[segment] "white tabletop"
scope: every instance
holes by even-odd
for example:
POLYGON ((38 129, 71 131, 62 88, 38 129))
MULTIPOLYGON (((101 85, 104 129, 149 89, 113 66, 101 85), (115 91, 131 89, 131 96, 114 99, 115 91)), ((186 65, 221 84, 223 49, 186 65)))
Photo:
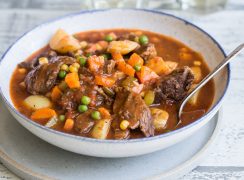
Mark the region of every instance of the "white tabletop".
MULTIPOLYGON (((197 179, 244 179, 244 52, 231 64, 232 75, 229 92, 223 106, 223 125, 215 143, 210 150, 210 152, 203 162, 195 170, 181 178, 182 180, 197 179)), ((51 18, 54 18, 74 11, 78 11, 84 7, 79 4, 84 1, 76 0, 63 2, 62 0, 54 0, 50 1, 46 0, 37 0, 33 1, 25 0, 20 1, 18 0, 0 0, 0 56, 17 37, 34 26, 51 18)), ((227 53, 233 49, 239 44, 244 42, 244 0, 229 0, 226 9, 212 13, 198 13, 174 11, 166 11, 168 12, 182 17, 192 22, 205 30, 215 38, 222 46, 227 53)), ((16 176, 3 166, 0 161, 0 180, 13 179, 18 179, 16 176)))

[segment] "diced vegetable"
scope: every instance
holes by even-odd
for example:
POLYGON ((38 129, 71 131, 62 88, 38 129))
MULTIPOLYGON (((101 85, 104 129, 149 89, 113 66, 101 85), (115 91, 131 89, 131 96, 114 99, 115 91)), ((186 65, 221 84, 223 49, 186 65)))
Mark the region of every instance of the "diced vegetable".
POLYGON ((134 53, 130 56, 130 57, 128 61, 128 65, 129 64, 133 67, 137 65, 139 66, 143 66, 144 62, 143 60, 138 54, 134 53))
POLYGON ((153 119, 153 124, 156 130, 158 130, 158 131, 166 128, 167 123, 169 116, 168 112, 157 108, 151 108, 151 110, 150 108, 153 119))
POLYGON ((78 69, 80 68, 80 64, 76 62, 71 65, 75 67, 78 69))
POLYGON ((141 83, 145 83, 158 78, 159 76, 152 70, 146 66, 142 66, 141 70, 138 72, 136 72, 138 78, 141 83))
POLYGON ((61 53, 65 53, 75 51, 81 48, 79 41, 72 36, 66 33, 64 30, 60 29, 54 34, 54 35, 51 39, 49 43, 50 48, 57 51, 61 53))
POLYGON ((88 59, 88 67, 90 71, 94 72, 98 72, 99 69, 103 68, 104 64, 105 63, 104 58, 103 56, 99 56, 93 55, 94 56, 90 56, 88 59))
POLYGON ((107 136, 111 125, 111 119, 100 119, 102 120, 98 120, 92 130, 91 135, 93 138, 100 139, 106 139, 107 136))
POLYGON ((134 68, 136 72, 140 71, 141 70, 141 66, 139 65, 135 65, 134 68))
POLYGON ((60 70, 58 75, 60 79, 61 79, 65 78, 66 74, 66 71, 62 70, 60 70))
POLYGON ((129 126, 130 122, 129 124, 129 121, 125 120, 122 120, 120 124, 120 129, 122 130, 126 130, 129 126))
POLYGON ((120 61, 124 61, 124 59, 121 53, 115 52, 111 53, 111 54, 113 58, 116 62, 117 63, 120 61))
POLYGON ((89 105, 91 101, 91 99, 87 96, 82 96, 81 99, 81 103, 85 105, 89 105))
POLYGON ((74 73, 70 73, 66 75, 65 80, 66 84, 70 87, 68 88, 79 88, 80 86, 79 78, 78 73, 72 72, 74 73))
POLYGON ((65 64, 64 63, 61 67, 61 70, 65 71, 69 71, 69 66, 65 64))
POLYGON ((104 107, 100 107, 99 109, 98 107, 98 110, 101 114, 102 118, 110 118, 111 116, 110 112, 105 108, 104 107))
POLYGON ((109 46, 108 47, 108 52, 113 53, 117 52, 118 53, 123 54, 121 55, 127 54, 135 49, 139 46, 138 43, 137 43, 133 41, 125 40, 123 41, 114 41, 110 42, 109 46))
POLYGON ((18 68, 18 72, 22 74, 24 74, 28 71, 24 68, 18 68))
POLYGON ((113 97, 114 97, 115 93, 111 88, 107 87, 103 87, 103 90, 108 96, 113 97))
POLYGON ((65 131, 69 131, 73 129, 74 125, 74 120, 72 119, 67 119, 65 122, 64 127, 63 127, 65 131))
POLYGON ((104 38, 105 41, 109 42, 113 41, 113 37, 110 35, 106 35, 104 38))
POLYGON ((79 57, 79 62, 81 66, 85 66, 85 65, 87 61, 85 57, 79 57))
POLYGON ((201 61, 195 61, 192 63, 196 66, 201 66, 201 61))
POLYGON ((45 126, 50 128, 51 127, 52 127, 57 124, 58 120, 59 119, 55 116, 53 116, 45 125, 45 126))
POLYGON ((88 109, 87 105, 79 105, 78 107, 78 111, 81 113, 86 112, 88 109))
POLYGON ((192 56, 190 53, 184 52, 180 52, 179 54, 180 60, 187 61, 191 61, 193 57, 192 56))
POLYGON ((44 119, 48 119, 53 117, 57 115, 56 114, 55 110, 54 110, 50 108, 41 108, 43 109, 39 109, 33 112, 31 116, 31 119, 35 120, 44 119))
POLYGON ((191 67, 191 69, 194 75, 194 82, 197 83, 201 81, 202 77, 202 72, 200 67, 198 66, 193 66, 195 67, 191 67))
POLYGON ((52 101, 56 102, 57 101, 59 100, 62 95, 62 91, 60 90, 58 86, 56 86, 52 89, 51 96, 52 101))
POLYGON ((146 105, 151 106, 149 105, 153 104, 155 98, 155 94, 154 91, 149 90, 149 91, 146 92, 144 98, 144 102, 145 100, 146 105))
POLYGON ((99 111, 94 111, 91 113, 91 117, 95 120, 97 120, 101 119, 101 115, 99 111))
POLYGON ((124 62, 126 61, 119 61, 118 64, 118 69, 127 75, 132 76, 134 76, 135 72, 135 69, 131 66, 128 64, 124 62))
POLYGON ((174 70, 175 70, 178 65, 178 63, 171 61, 165 61, 166 64, 169 68, 169 73, 170 73, 174 70))
POLYGON ((78 72, 78 68, 72 65, 69 66, 69 71, 72 73, 77 73, 78 72))
POLYGON ((139 38, 139 40, 140 44, 144 45, 148 44, 149 40, 147 36, 145 35, 141 35, 139 38))
POLYGON ((80 44, 81 49, 82 49, 86 48, 88 44, 87 41, 81 41, 80 44))
POLYGON ((65 120, 65 115, 59 115, 59 120, 62 122, 66 121, 65 120))
POLYGON ((106 87, 111 87, 115 84, 115 80, 112 78, 101 75, 96 75, 95 78, 95 82, 98 86, 99 85, 106 87))
MULTIPOLYGON (((195 104, 196 106, 197 102, 199 96, 200 90, 199 90, 188 100, 188 104, 189 103, 194 106, 195 104)), ((191 89, 194 89, 197 85, 198 84, 194 84, 194 86, 193 84, 191 89)))
POLYGON ((41 57, 38 59, 40 65, 41 64, 47 64, 48 63, 48 59, 45 57, 41 57))
POLYGON ((34 110, 37 110, 38 109, 51 107, 52 103, 51 105, 51 102, 47 97, 39 95, 32 95, 28 97, 24 100, 24 104, 28 107, 34 110))
POLYGON ((147 62, 146 66, 153 70, 153 71, 159 75, 165 75, 169 74, 170 70, 169 66, 166 63, 161 57, 155 57, 151 59, 147 62))

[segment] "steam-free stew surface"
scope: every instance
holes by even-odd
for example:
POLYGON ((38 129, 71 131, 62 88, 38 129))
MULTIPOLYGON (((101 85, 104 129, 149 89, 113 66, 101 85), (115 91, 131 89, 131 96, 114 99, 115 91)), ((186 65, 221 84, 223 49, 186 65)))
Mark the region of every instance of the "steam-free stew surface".
MULTIPOLYGON (((180 125, 176 127, 177 121, 177 108, 181 99, 205 76, 210 72, 201 55, 175 39, 163 35, 141 30, 113 29, 111 30, 81 32, 71 37, 79 41, 79 45, 78 49, 72 50, 66 52, 61 49, 50 48, 50 44, 34 53, 21 64, 17 67, 12 76, 10 87, 11 98, 19 112, 30 118, 38 110, 26 104, 25 99, 32 95, 40 95, 48 98, 52 105, 48 108, 56 112, 56 121, 50 128, 77 135, 102 139, 125 139, 132 138, 147 137, 164 133, 186 125, 194 121, 206 113, 212 103, 214 94, 214 85, 212 81, 202 88, 195 98, 190 101, 185 107, 183 117, 183 121, 180 125), (45 93, 32 91, 28 90, 28 83, 25 79, 28 73, 42 64, 41 58, 46 58, 43 64, 48 63, 59 56, 66 56, 74 58, 80 66, 72 64, 67 64, 68 69, 64 72, 66 77, 62 77, 60 73, 64 67, 62 63, 53 86, 45 93), (136 43, 137 47, 128 53, 123 53, 109 49, 111 42, 125 42, 129 40, 136 43), (66 87, 62 89, 61 84, 65 82, 67 75, 73 72, 79 75, 80 86, 75 88, 66 87), (108 133, 104 136, 94 135, 95 127, 101 119, 110 119, 104 123, 109 124, 108 133), (87 63, 95 60, 102 58, 102 62, 106 64, 112 60, 115 64, 112 65, 112 72, 108 72, 104 65, 102 69, 91 72, 95 65, 87 63), (145 81, 140 77, 143 67, 148 67, 156 75, 145 81), (124 62, 134 69, 134 75, 128 75, 126 70, 120 67, 118 56, 123 58, 124 62), (139 62, 135 65, 129 64, 129 60, 134 53, 138 56, 143 59, 143 66, 139 62), (111 80, 113 84, 109 84, 94 83, 95 76, 111 80), (148 115, 145 113, 133 118, 130 112, 134 108, 138 108, 142 111, 151 113, 148 115), (173 95, 167 92, 173 90, 165 86, 171 84, 174 88, 180 85, 178 83, 183 83, 182 87, 184 92, 180 89, 173 89, 178 92, 173 95), (51 95, 55 87, 60 89, 61 93, 57 100, 53 100, 51 95), (134 88, 124 87, 123 83, 133 78, 134 88), (177 73, 189 79, 180 78, 176 84, 172 84, 178 79, 174 79, 177 73), (91 102, 87 105, 80 100, 85 95, 91 102), (163 61, 170 68, 158 67, 157 63, 163 61), (154 114, 161 113, 161 121, 156 121, 154 114), (67 102, 59 103, 66 98, 70 98, 66 101, 71 101, 72 106, 68 107, 67 102), (113 108, 120 103, 124 106, 117 111, 113 108), (148 103, 147 95, 150 101, 150 91, 153 95, 154 101, 148 103), (71 128, 67 129, 68 125, 67 119, 72 119, 71 128), (184 69, 183 73, 177 71, 187 66, 190 69, 184 69), (150 50, 151 45, 156 51, 156 55, 150 50), (132 105, 128 102, 130 98, 136 105, 132 105), (68 93, 72 91, 75 95, 69 97, 68 93), (33 67, 29 65, 36 60, 33 67), (157 111, 152 112, 155 108, 163 112, 157 111), (160 127, 155 127, 158 122, 160 127), (107 111, 111 114, 106 116, 107 111), (70 68, 75 66, 76 70, 70 68), (104 114, 103 109, 107 110, 104 114), (105 93, 104 96, 99 93, 105 93), (192 79, 191 74, 195 77, 192 79), (179 97, 177 93, 181 93, 179 97), (124 108, 128 106, 128 110, 124 108), (190 72, 184 72, 190 70, 190 72)), ((33 120, 43 125, 47 125, 51 118, 39 118, 33 120)), ((44 77, 50 75, 49 71, 44 77)))

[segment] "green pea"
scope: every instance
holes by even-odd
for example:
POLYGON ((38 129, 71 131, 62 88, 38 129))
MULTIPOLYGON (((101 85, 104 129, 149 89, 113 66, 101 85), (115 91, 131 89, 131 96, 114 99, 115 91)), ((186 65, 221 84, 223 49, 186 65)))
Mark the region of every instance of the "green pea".
POLYGON ((96 120, 102 119, 101 118, 101 116, 99 111, 94 111, 91 113, 91 117, 96 120))
POLYGON ((65 115, 60 115, 59 118, 60 121, 64 122, 65 120, 65 115))
POLYGON ((141 70, 141 66, 139 65, 135 65, 134 68, 136 71, 140 71, 141 70))
POLYGON ((85 66, 86 62, 87 61, 85 57, 80 57, 79 60, 79 62, 81 66, 85 66))
POLYGON ((82 104, 86 105, 90 104, 91 100, 88 96, 82 96, 81 101, 82 104))
POLYGON ((88 109, 87 105, 79 105, 78 107, 78 111, 81 113, 86 112, 88 109))
POLYGON ((65 78, 66 74, 66 71, 62 70, 60 70, 58 75, 60 79, 61 77, 61 79, 65 78))
POLYGON ((87 53, 86 56, 87 57, 89 57, 93 55, 91 53, 87 53))
POLYGON ((140 44, 145 45, 149 42, 149 40, 147 36, 145 35, 141 35, 139 38, 139 40, 140 44))
POLYGON ((104 38, 105 41, 109 42, 113 41, 113 37, 110 35, 106 35, 104 38))
POLYGON ((103 56, 105 60, 107 60, 111 58, 111 55, 109 54, 102 54, 102 56, 103 56))

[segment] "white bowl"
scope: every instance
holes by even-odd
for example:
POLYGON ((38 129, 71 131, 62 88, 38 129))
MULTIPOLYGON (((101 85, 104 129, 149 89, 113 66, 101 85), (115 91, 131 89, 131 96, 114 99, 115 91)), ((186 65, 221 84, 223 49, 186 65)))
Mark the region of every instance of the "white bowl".
POLYGON ((34 52, 46 45, 54 32, 59 28, 63 28, 69 33, 76 33, 81 31, 101 29, 120 28, 133 28, 147 30, 171 36, 177 39, 203 55, 205 60, 212 70, 225 56, 225 53, 217 42, 208 34, 196 26, 182 19, 165 13, 147 10, 123 9, 113 9, 111 10, 101 10, 80 12, 63 17, 50 22, 45 23, 36 27, 22 36, 6 51, 1 60, 0 69, 0 91, 3 99, 8 108, 17 121, 34 134, 44 140, 56 146, 76 153, 93 156, 104 157, 124 157, 140 155, 163 149, 172 145, 188 137, 207 123, 219 109, 221 105, 229 84, 230 74, 229 66, 220 72, 215 78, 215 92, 214 101, 209 111, 202 117, 196 121, 180 129, 164 134, 153 137, 127 140, 100 140, 89 138, 76 136, 60 132, 50 129, 38 124, 19 113, 14 106, 9 94, 10 80, 11 76, 18 63, 24 60, 34 52))

